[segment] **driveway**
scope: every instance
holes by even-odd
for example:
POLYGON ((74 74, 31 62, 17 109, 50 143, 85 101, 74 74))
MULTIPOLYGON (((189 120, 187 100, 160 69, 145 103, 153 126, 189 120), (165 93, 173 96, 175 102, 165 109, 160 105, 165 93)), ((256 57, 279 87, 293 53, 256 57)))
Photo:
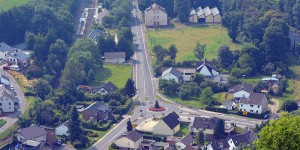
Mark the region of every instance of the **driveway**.
POLYGON ((7 130, 10 127, 20 118, 17 118, 23 115, 27 108, 26 100, 23 92, 22 89, 15 79, 9 74, 2 69, 2 66, 0 66, 0 74, 2 74, 8 77, 10 77, 9 78, 11 85, 13 85, 14 88, 16 93, 19 100, 19 103, 20 109, 15 112, 16 113, 5 114, 5 116, 1 117, 0 118, 1 119, 6 120, 7 122, 4 126, 0 128, 0 134, 7 130))
POLYGON ((269 102, 268 106, 270 109, 270 110, 273 114, 277 114, 277 112, 279 109, 279 101, 276 99, 272 98, 270 104, 269 102))

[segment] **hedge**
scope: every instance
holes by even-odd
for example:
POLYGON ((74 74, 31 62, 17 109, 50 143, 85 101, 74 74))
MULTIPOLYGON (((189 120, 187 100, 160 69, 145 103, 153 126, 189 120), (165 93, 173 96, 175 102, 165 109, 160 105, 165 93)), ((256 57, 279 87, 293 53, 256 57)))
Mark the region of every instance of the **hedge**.
POLYGON ((24 94, 26 96, 36 96, 36 92, 35 92, 31 90, 26 90, 24 94))
POLYGON ((209 111, 220 112, 220 113, 224 113, 228 114, 228 109, 224 108, 210 107, 206 107, 205 109, 209 111))
MULTIPOLYGON (((264 116, 270 112, 268 110, 266 113, 260 114, 251 113, 247 113, 246 117, 254 118, 259 119, 264 119, 264 116)), ((242 111, 238 111, 237 115, 244 116, 242 111)))
POLYGON ((102 131, 106 131, 115 123, 120 119, 121 119, 122 116, 120 115, 116 115, 113 120, 110 120, 103 124, 99 125, 98 123, 94 123, 89 120, 90 121, 82 121, 82 124, 81 125, 85 128, 89 129, 102 131))

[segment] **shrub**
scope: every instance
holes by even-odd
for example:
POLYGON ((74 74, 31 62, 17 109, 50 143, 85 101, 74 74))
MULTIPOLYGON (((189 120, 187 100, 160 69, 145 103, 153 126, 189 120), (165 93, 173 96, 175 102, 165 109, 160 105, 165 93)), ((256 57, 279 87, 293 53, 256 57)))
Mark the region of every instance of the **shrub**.
POLYGON ((210 107, 206 107, 205 109, 209 111, 220 112, 220 113, 224 113, 228 114, 228 110, 224 108, 210 107))
POLYGON ((24 94, 26 96, 36 96, 36 92, 35 92, 32 90, 26 90, 24 94))

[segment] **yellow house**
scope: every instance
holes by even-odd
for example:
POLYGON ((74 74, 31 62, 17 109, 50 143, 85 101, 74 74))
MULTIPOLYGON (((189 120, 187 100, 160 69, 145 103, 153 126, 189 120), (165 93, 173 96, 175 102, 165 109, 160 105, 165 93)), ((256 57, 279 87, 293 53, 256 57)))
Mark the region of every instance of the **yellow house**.
POLYGON ((203 10, 205 17, 205 22, 208 23, 213 23, 214 22, 213 17, 213 15, 209 7, 208 6, 203 9, 203 10))
POLYGON ((174 112, 172 112, 157 123, 153 128, 153 133, 156 134, 166 136, 173 135, 177 133, 180 129, 180 127, 179 116, 174 112))
POLYGON ((189 20, 189 22, 198 23, 198 17, 195 10, 196 9, 192 9, 190 13, 189 20))
POLYGON ((124 134, 117 139, 116 139, 115 143, 118 147, 123 148, 128 148, 133 149, 135 150, 139 148, 139 146, 143 141, 143 135, 137 131, 135 130, 129 132, 125 134, 124 134))

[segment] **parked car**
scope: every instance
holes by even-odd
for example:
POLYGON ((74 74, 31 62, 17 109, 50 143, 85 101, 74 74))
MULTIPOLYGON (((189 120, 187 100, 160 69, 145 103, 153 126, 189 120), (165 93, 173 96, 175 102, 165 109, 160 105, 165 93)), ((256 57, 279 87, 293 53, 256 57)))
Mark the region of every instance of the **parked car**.
POLYGON ((11 65, 10 68, 12 70, 19 71, 19 66, 17 65, 11 65))
POLYGON ((8 66, 3 66, 3 70, 10 70, 10 67, 8 66))

